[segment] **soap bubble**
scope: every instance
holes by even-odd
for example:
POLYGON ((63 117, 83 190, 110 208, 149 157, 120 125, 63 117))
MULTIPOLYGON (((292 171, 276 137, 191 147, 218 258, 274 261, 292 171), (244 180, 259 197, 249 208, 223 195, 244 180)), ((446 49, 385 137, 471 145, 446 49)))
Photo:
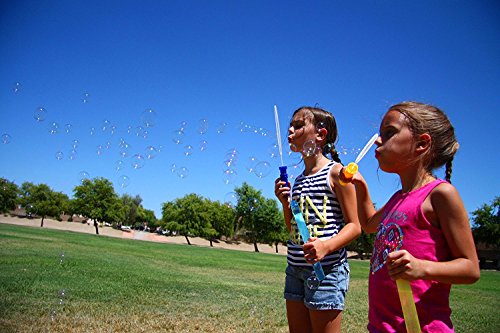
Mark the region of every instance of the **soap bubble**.
POLYGON ((70 133, 72 129, 72 125, 70 124, 66 124, 65 127, 65 133, 68 134, 70 133))
POLYGON ((317 150, 318 148, 315 142, 316 141, 312 139, 307 141, 303 144, 302 154, 306 157, 310 157, 313 156, 317 154, 317 150))
POLYGON ((59 129, 59 124, 56 122, 51 122, 48 127, 48 130, 51 135, 57 134, 59 129))
POLYGON ((251 212, 258 208, 259 202, 257 198, 251 197, 248 200, 248 205, 249 209, 251 212))
POLYGON ((237 202, 237 194, 234 192, 228 192, 224 197, 224 203, 230 208, 232 208, 236 206, 237 202))
POLYGON ((82 99, 81 99, 84 104, 88 103, 89 102, 90 94, 88 92, 84 92, 82 96, 82 99))
POLYGON ((98 145, 96 149, 96 152, 98 156, 102 155, 103 150, 103 146, 102 145, 98 145))
POLYGON ((84 180, 89 179, 90 179, 90 176, 88 172, 84 171, 80 171, 78 175, 80 183, 83 183, 84 180))
POLYGON ((147 146, 145 150, 146 150, 146 155, 147 159, 152 159, 157 156, 157 151, 155 147, 151 146, 147 146))
POLYGON ((234 181, 237 175, 236 171, 235 171, 232 169, 225 169, 223 172, 223 181, 226 185, 234 183, 234 181))
POLYGON ((255 171, 255 167, 258 162, 258 159, 254 156, 250 156, 252 157, 249 157, 247 165, 247 170, 251 173, 253 173, 255 171))
POLYGON ((181 168, 177 169, 177 173, 180 178, 182 178, 182 179, 187 177, 189 173, 189 170, 185 167, 179 167, 181 168))
POLYGON ((136 135, 137 137, 141 137, 145 139, 148 138, 149 134, 148 130, 144 128, 141 126, 137 126, 136 129, 136 135))
POLYGON ((269 131, 267 129, 261 128, 259 129, 261 136, 266 137, 268 136, 269 131))
POLYGON ((129 153, 131 147, 129 143, 127 143, 124 139, 120 139, 119 148, 119 152, 120 156, 125 157, 127 157, 129 153))
POLYGON ((208 131, 208 120, 206 119, 201 119, 199 123, 198 133, 203 135, 204 134, 208 131))
POLYGON ((131 164, 133 168, 137 170, 138 169, 142 168, 144 165, 145 159, 143 155, 139 154, 135 154, 132 158, 132 160, 131 164))
POLYGON ((123 169, 124 163, 122 160, 119 160, 115 162, 115 171, 119 171, 123 169))
POLYGON ((111 125, 110 130, 111 135, 114 135, 116 133, 117 127, 115 125, 111 125))
POLYGON ((72 148, 74 149, 78 148, 79 144, 79 140, 75 139, 72 141, 72 148))
POLYGON ((186 121, 182 121, 179 125, 179 131, 184 132, 187 126, 188 122, 186 121))
POLYGON ((261 161, 256 164, 254 173, 255 173, 257 177, 262 178, 263 178, 269 175, 271 170, 271 166, 269 162, 265 161, 261 161))
POLYGON ((125 175, 120 175, 118 179, 118 183, 121 188, 123 188, 127 187, 130 183, 130 179, 129 177, 125 175))
POLYGON ((94 135, 95 133, 95 129, 96 128, 92 127, 90 129, 90 135, 94 135))
POLYGON ((319 285, 320 285, 321 281, 319 281, 315 275, 311 275, 307 280, 306 283, 308 288, 312 290, 314 290, 318 289, 319 285))
POLYGON ((9 134, 5 133, 3 133, 1 139, 3 144, 9 144, 11 141, 11 136, 9 134))
POLYGON ((38 122, 41 122, 45 120, 47 116, 48 113, 46 109, 42 107, 37 107, 34 112, 33 115, 34 119, 38 122))
POLYGON ((71 149, 69 154, 68 157, 70 160, 74 160, 76 159, 78 154, 77 153, 76 149, 71 149))
POLYGON ((57 151, 55 155, 56 159, 58 160, 62 160, 64 156, 63 152, 59 151, 57 151))
POLYGON ((101 126, 102 131, 104 132, 108 130, 111 126, 111 122, 108 120, 104 120, 101 126))
POLYGON ((200 142, 200 151, 205 151, 207 148, 208 144, 207 140, 203 140, 201 141, 200 142))
POLYGON ((220 123, 217 129, 217 133, 219 134, 224 133, 227 126, 227 123, 225 122, 221 122, 223 123, 220 123))
POLYGON ((63 252, 61 252, 59 257, 60 261, 59 263, 62 265, 64 265, 65 261, 65 253, 63 252))
POLYGON ((172 164, 170 168, 171 172, 174 173, 177 171, 177 167, 176 164, 172 164))
POLYGON ((180 130, 177 130, 173 132, 173 142, 176 144, 180 144, 184 141, 182 139, 184 136, 184 132, 180 130))
POLYGON ((269 155, 271 158, 275 158, 279 156, 279 147, 277 143, 274 143, 269 149, 268 151, 269 155))
POLYGON ((147 128, 152 127, 155 125, 156 119, 156 112, 152 109, 148 109, 144 110, 141 116, 141 123, 147 128))
POLYGON ((190 156, 192 155, 193 147, 190 145, 186 145, 184 148, 184 155, 186 156, 190 156))
POLYGON ((14 93, 18 93, 21 89, 21 84, 18 82, 17 81, 14 85, 13 89, 14 93))

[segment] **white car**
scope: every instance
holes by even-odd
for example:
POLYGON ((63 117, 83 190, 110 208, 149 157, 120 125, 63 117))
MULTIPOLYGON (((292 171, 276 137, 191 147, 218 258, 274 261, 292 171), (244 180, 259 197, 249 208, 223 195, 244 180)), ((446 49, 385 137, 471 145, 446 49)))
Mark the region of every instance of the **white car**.
POLYGON ((131 232, 131 228, 130 226, 126 226, 122 225, 121 228, 122 231, 131 232))

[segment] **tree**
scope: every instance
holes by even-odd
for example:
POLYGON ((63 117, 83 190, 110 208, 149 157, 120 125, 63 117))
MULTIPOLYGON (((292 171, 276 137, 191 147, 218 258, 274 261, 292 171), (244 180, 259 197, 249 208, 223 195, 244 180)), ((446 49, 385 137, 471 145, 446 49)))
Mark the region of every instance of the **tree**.
POLYGON ((270 199, 266 199, 262 196, 261 192, 244 182, 241 187, 234 189, 238 199, 236 207, 236 217, 239 224, 237 228, 241 229, 243 236, 246 240, 254 245, 255 252, 259 252, 257 244, 259 242, 272 243, 271 239, 273 234, 277 230, 280 219, 280 214, 275 200, 270 199))
POLYGON ((30 182, 24 182, 21 187, 21 197, 20 202, 25 207, 27 214, 29 214, 41 216, 41 227, 43 227, 43 223, 46 216, 59 217, 62 212, 66 209, 68 209, 69 203, 69 198, 64 194, 60 192, 54 192, 48 185, 44 184, 36 185, 30 182))
POLYGON ((210 241, 210 246, 213 246, 213 241, 223 236, 231 236, 233 230, 234 222, 234 210, 226 205, 216 201, 214 203, 206 198, 204 203, 208 212, 209 220, 209 224, 204 231, 203 237, 204 237, 210 241))
POLYGON ((108 180, 104 178, 95 178, 91 180, 87 179, 83 180, 81 185, 76 186, 73 191, 74 193, 74 198, 73 202, 75 211, 93 220, 96 234, 99 234, 98 226, 98 222, 113 222, 113 218, 116 218, 116 211, 113 210, 119 207, 119 205, 117 205, 118 197, 114 190, 112 183, 108 180))
POLYGON ((16 208, 18 197, 21 193, 19 187, 15 183, 8 180, 4 178, 0 178, 0 213, 6 213, 16 208))
POLYGON ((125 208, 125 216, 123 220, 121 220, 125 226, 126 225, 133 226, 137 221, 138 215, 137 217, 139 207, 141 206, 142 199, 138 194, 134 197, 128 194, 123 194, 120 198, 120 200, 124 206, 125 208))
POLYGON ((491 205, 485 204, 480 208, 472 212, 472 217, 473 225, 472 229, 474 237, 476 243, 482 243, 493 246, 497 248, 500 247, 500 195, 492 201, 491 205))

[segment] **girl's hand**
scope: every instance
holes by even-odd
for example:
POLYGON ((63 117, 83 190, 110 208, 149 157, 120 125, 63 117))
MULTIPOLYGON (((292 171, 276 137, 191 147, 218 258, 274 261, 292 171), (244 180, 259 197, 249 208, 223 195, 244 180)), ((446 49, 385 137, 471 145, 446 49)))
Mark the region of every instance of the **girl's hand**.
POLYGON ((315 237, 311 237, 308 242, 303 245, 304 256, 307 261, 312 264, 321 260, 328 254, 328 250, 324 242, 315 237))
POLYGON ((287 184, 279 178, 278 177, 275 181, 275 194, 283 206, 283 207, 287 207, 289 206, 290 194, 290 189, 289 184, 287 184))
POLYGON ((351 183, 355 185, 358 183, 362 182, 364 179, 360 172, 359 171, 354 174, 352 178, 346 178, 344 175, 344 171, 346 167, 347 166, 345 166, 341 168, 339 173, 337 177, 334 178, 336 184, 341 182, 345 184, 351 183))
POLYGON ((400 251, 395 251, 388 254, 386 266, 387 266, 389 275, 393 280, 399 279, 403 279, 411 281, 423 278, 424 274, 423 261, 412 256, 408 251, 404 250, 398 250, 400 251))

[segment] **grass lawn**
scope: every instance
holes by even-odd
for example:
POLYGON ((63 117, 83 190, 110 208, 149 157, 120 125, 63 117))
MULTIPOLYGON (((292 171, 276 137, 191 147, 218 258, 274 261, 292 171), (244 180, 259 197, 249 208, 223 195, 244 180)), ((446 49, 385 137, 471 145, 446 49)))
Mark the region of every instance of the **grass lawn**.
MULTIPOLYGON (((285 256, 182 245, 153 243, 47 229, 0 224, 0 332, 246 332, 288 332, 282 291, 286 261, 285 256)), ((499 310, 500 306, 500 272, 483 271, 480 282, 470 286, 453 286, 452 294, 453 319, 457 332, 500 332, 499 310)), ((369 266, 367 261, 351 261, 351 281, 343 323, 343 332, 365 332, 367 317, 367 280, 369 266)))

